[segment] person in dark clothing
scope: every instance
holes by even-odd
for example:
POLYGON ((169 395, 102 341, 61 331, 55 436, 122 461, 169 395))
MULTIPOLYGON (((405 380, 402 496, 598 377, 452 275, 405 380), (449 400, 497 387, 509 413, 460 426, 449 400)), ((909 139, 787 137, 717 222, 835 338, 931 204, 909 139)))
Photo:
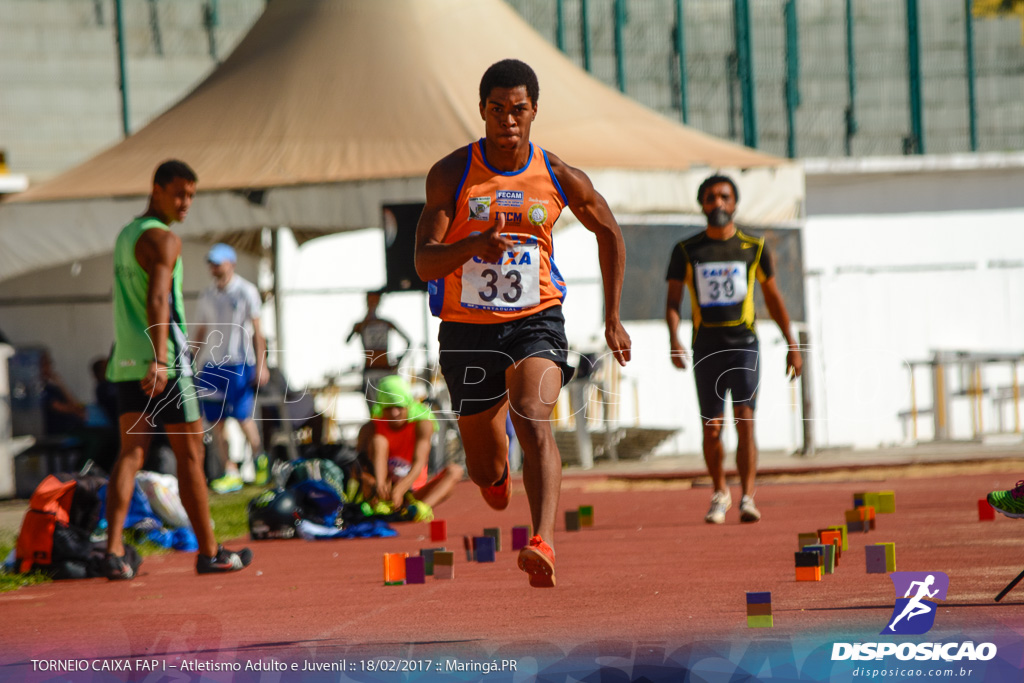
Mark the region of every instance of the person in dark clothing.
POLYGON ((44 419, 44 431, 48 436, 55 435, 71 435, 81 431, 85 426, 86 410, 85 406, 74 398, 54 369, 52 358, 47 351, 42 355, 40 363, 40 372, 44 387, 42 392, 44 419))

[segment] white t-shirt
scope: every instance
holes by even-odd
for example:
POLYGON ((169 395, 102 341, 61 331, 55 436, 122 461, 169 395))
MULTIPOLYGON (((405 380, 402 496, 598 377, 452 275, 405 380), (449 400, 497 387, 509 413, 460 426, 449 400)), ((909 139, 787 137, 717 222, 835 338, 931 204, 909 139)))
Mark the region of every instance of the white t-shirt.
POLYGON ((196 360, 200 365, 212 362, 218 365, 254 365, 256 360, 252 342, 253 327, 251 320, 260 318, 262 302, 257 287, 236 273, 222 291, 213 283, 201 293, 198 299, 194 323, 190 320, 190 327, 205 326, 205 339, 193 340, 200 345, 196 360))

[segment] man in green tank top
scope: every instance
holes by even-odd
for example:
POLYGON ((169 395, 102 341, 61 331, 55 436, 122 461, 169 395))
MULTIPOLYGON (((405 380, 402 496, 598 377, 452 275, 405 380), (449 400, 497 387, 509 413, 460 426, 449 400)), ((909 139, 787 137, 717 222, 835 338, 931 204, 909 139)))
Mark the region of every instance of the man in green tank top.
POLYGON ((159 429, 166 433, 176 457, 180 496, 199 543, 196 570, 198 574, 241 570, 251 562, 252 551, 230 552, 216 543, 210 518, 204 469, 203 432, 192 372, 182 297, 181 239, 169 229, 171 224, 184 220, 196 191, 196 173, 184 162, 173 160, 162 163, 156 170, 147 211, 122 229, 115 244, 113 293, 115 345, 108 365, 107 377, 117 387, 121 451, 114 466, 107 489, 108 544, 103 570, 109 580, 134 579, 138 563, 125 560, 123 528, 135 484, 135 476, 141 467, 152 435, 159 429))

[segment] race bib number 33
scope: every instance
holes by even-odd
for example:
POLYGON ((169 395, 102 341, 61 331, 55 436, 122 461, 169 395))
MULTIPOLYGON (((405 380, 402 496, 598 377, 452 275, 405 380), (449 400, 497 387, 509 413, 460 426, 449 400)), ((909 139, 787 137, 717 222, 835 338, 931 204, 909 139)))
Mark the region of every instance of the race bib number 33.
POLYGON ((710 262, 697 264, 694 269, 697 290, 699 294, 698 301, 701 307, 734 305, 742 302, 747 294, 747 269, 745 263, 738 261, 729 262, 710 262))
POLYGON ((535 306, 540 303, 540 250, 538 244, 518 244, 503 256, 500 263, 485 262, 476 257, 465 263, 462 270, 461 302, 464 307, 491 310, 517 311, 535 306))

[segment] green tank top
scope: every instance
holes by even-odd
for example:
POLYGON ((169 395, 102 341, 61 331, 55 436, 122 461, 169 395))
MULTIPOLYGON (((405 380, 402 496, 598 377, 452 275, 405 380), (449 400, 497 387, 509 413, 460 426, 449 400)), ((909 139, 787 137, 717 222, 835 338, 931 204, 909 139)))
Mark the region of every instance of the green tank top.
MULTIPOLYGON (((139 217, 123 228, 116 241, 114 252, 114 276, 113 297, 115 342, 106 378, 113 382, 140 380, 144 377, 154 356, 154 348, 147 331, 149 324, 146 305, 149 281, 148 273, 140 266, 135 256, 135 247, 140 236, 148 229, 170 230, 167 225, 154 217, 139 217)), ((182 263, 180 255, 174 266, 170 302, 170 315, 166 358, 160 359, 168 365, 168 377, 192 375, 182 293, 182 263)))

